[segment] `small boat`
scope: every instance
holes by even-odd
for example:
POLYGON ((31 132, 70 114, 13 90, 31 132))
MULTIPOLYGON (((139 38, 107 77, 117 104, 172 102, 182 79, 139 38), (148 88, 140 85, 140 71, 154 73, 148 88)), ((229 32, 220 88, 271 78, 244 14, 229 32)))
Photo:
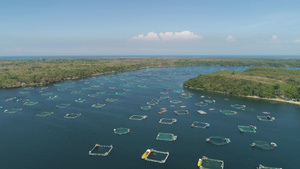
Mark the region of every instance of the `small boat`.
POLYGON ((201 166, 202 160, 203 159, 199 158, 197 165, 199 168, 201 166))
POLYGON ((152 149, 147 149, 145 153, 143 154, 141 158, 144 159, 150 154, 151 150, 152 149))

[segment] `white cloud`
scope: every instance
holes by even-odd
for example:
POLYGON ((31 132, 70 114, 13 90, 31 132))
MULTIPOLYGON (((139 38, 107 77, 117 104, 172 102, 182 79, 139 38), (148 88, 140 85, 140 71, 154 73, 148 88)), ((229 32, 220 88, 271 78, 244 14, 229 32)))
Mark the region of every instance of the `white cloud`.
POLYGON ((297 39, 293 41, 296 43, 300 43, 300 39, 297 39))
POLYGON ((273 41, 277 41, 278 40, 278 36, 276 35, 272 35, 272 39, 273 41))
POLYGON ((130 38, 133 40, 141 40, 154 41, 158 41, 159 39, 158 35, 157 34, 153 32, 150 32, 146 35, 141 34, 137 36, 130 38))
POLYGON ((180 32, 173 32, 175 33, 171 32, 159 33, 159 35, 162 41, 163 40, 194 40, 203 39, 203 37, 195 34, 193 32, 187 31, 184 31, 180 32))
POLYGON ((234 37, 230 35, 230 37, 229 35, 226 39, 227 42, 235 42, 236 41, 236 37, 235 39, 234 37))

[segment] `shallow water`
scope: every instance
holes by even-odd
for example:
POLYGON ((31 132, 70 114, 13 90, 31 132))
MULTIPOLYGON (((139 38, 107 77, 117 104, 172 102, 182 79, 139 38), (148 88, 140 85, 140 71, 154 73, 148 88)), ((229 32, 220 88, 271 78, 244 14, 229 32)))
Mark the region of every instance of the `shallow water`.
POLYGON ((190 90, 181 88, 183 81, 195 76, 220 70, 231 70, 244 71, 245 67, 203 67, 157 68, 152 68, 112 75, 107 75, 74 81, 66 81, 57 86, 11 89, 0 89, 0 106, 2 106, 0 117, 1 136, 0 157, 1 168, 18 169, 35 169, 70 168, 74 169, 91 168, 129 168, 133 169, 144 168, 161 168, 172 169, 195 168, 199 158, 203 156, 216 159, 224 160, 225 169, 253 169, 260 164, 267 166, 280 167, 287 169, 300 168, 298 160, 300 153, 300 106, 290 104, 225 95, 217 93, 190 90), (165 164, 160 164, 141 160, 141 156, 149 147, 161 151, 169 151, 170 155, 165 164), (96 143, 106 145, 113 145, 113 149, 107 157, 95 156, 89 156, 88 153, 96 143), (270 152, 250 147, 251 143, 256 140, 271 141, 277 143, 278 147, 270 152), (230 139, 232 143, 222 146, 218 146, 208 143, 204 140, 210 136, 222 136, 230 139), (147 102, 165 95, 160 93, 171 89, 167 95, 171 97, 167 100, 161 100, 157 105, 151 106, 151 110, 142 110, 141 106, 147 106, 147 102), (176 141, 172 142, 164 141, 157 141, 156 137, 159 132, 172 133, 178 136, 176 141), (277 119, 273 122, 259 122, 255 117, 266 111, 277 119), (251 125, 257 126, 257 133, 240 133, 237 125, 251 125), (192 128, 191 124, 195 121, 210 123, 210 127, 205 129, 192 128), (130 128, 130 133, 123 135, 114 134, 113 129, 120 127, 130 128), (176 118, 177 122, 171 125, 162 124, 158 123, 161 118, 176 118), (147 115, 147 119, 141 121, 128 119, 134 114, 147 115), (191 98, 187 99, 180 98, 180 93, 174 91, 182 90, 193 94, 191 98), (204 107, 194 105, 207 99, 217 101, 204 107), (20 98, 34 102, 38 101, 37 105, 25 106, 23 102, 16 102, 20 98), (220 113, 220 110, 232 110, 237 111, 236 115, 227 116, 220 113), (68 119, 63 116, 72 113, 82 113, 77 119, 68 119), (4 109, 23 108, 19 112, 12 114, 4 113, 4 109), (232 109, 231 104, 237 104, 246 105, 245 110, 232 109), (39 117, 35 115, 45 111, 55 113, 47 117, 39 117), (54 93, 50 96, 60 96, 54 100, 49 100, 41 93, 54 93), (176 115, 173 110, 188 110, 189 114, 176 115), (67 108, 55 108, 61 103, 72 104, 67 108), (90 107, 98 103, 107 105, 99 109, 90 107), (179 104, 171 104, 170 100, 178 100, 183 102, 179 104), (114 102, 106 102, 107 98, 119 99, 114 102), (200 115, 197 110, 206 111, 207 115, 200 115), (74 101, 80 98, 86 100, 81 103, 74 101), (166 108, 167 112, 159 114, 162 108, 166 108), (125 95, 116 95, 115 92, 125 92, 125 95), (10 101, 4 101, 13 97, 17 98, 10 101), (95 95, 98 91, 102 94, 95 95))

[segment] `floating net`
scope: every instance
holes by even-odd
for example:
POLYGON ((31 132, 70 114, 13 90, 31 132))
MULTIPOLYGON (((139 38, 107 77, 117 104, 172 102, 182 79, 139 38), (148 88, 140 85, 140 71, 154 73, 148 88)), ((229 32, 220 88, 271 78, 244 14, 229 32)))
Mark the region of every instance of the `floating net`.
POLYGON ((10 109, 5 109, 4 112, 5 113, 11 114, 16 113, 22 110, 22 108, 16 109, 18 108, 14 108, 10 109))
POLYGON ((246 108, 246 105, 245 105, 234 104, 230 106, 233 108, 238 109, 242 109, 246 108))
POLYGON ((170 97, 171 96, 161 96, 160 99, 168 100, 170 97))
POLYGON ((177 138, 178 137, 171 133, 158 133, 158 136, 157 134, 156 140, 167 141, 175 141, 177 138))
POLYGON ((173 100, 171 101, 169 102, 173 104, 179 104, 183 102, 181 101, 175 100, 173 100))
POLYGON ((169 152, 165 152, 152 149, 150 149, 150 153, 148 153, 148 155, 144 158, 147 162, 148 161, 159 163, 165 163, 169 155, 169 152))
POLYGON ((50 96, 46 99, 49 100, 55 100, 59 98, 56 94, 55 96, 50 96))
POLYGON ((197 128, 201 128, 204 129, 208 127, 210 127, 210 123, 200 122, 196 121, 192 123, 191 127, 197 128))
POLYGON ((79 98, 80 99, 75 100, 75 102, 82 103, 86 101, 87 100, 83 99, 79 98))
POLYGON ((200 103, 195 103, 196 107, 197 106, 203 107, 208 105, 208 103, 202 102, 198 102, 200 103))
POLYGON ((114 129, 114 131, 115 134, 120 134, 120 135, 129 133, 130 131, 130 129, 128 128, 118 128, 114 129))
POLYGON ((224 161, 222 160, 211 159, 204 156, 203 155, 201 165, 198 167, 201 169, 223 169, 224 167, 224 161))
POLYGON ((152 101, 147 102, 147 104, 152 106, 157 105, 160 101, 160 99, 155 99, 157 98, 150 100, 152 101))
POLYGON ((143 120, 147 118, 147 116, 145 115, 133 115, 128 119, 133 120, 143 120))
POLYGON ((71 94, 77 94, 81 92, 82 91, 72 91, 71 94))
POLYGON ((139 88, 146 88, 146 86, 144 85, 138 85, 139 88))
POLYGON ((88 87, 83 87, 82 90, 90 90, 90 88, 88 87))
POLYGON ((174 113, 178 115, 182 115, 189 114, 188 110, 175 110, 174 113))
POLYGON ((42 112, 35 115, 38 117, 46 117, 54 114, 54 112, 42 112))
POLYGON ((108 92, 104 91, 101 91, 97 92, 97 94, 106 94, 108 92))
POLYGON ((16 97, 12 97, 5 100, 6 101, 11 101, 15 99, 16 99, 16 97))
POLYGON ((81 116, 81 113, 69 113, 71 114, 67 114, 63 117, 66 118, 73 119, 77 118, 81 116))
POLYGON ((259 141, 254 141, 251 145, 252 147, 256 147, 264 150, 272 150, 276 148, 277 146, 277 144, 273 142, 259 141))
POLYGON ((109 87, 110 90, 112 90, 116 89, 116 87, 109 87))
POLYGON ((70 104, 66 104, 64 103, 62 104, 56 105, 57 108, 65 108, 70 106, 70 104))
POLYGON ((208 138, 206 138, 206 141, 211 143, 215 145, 225 145, 230 143, 231 142, 229 138, 227 138, 216 136, 212 136, 208 138))
POLYGON ((31 92, 25 91, 21 91, 18 93, 23 94, 29 94, 31 92))
POLYGON ((183 93, 185 91, 183 90, 174 90, 175 93, 183 93))
POLYGON ((209 103, 210 104, 215 102, 215 100, 204 100, 205 103, 209 103))
POLYGON ((96 93, 97 94, 88 94, 88 97, 96 97, 100 95, 96 93))
POLYGON ((257 119, 260 121, 275 121, 275 117, 272 117, 268 115, 269 116, 257 116, 257 119))
POLYGON ((167 92, 160 92, 160 94, 161 94, 165 95, 169 93, 167 92))
POLYGON ((107 98, 106 101, 109 102, 115 102, 119 100, 117 99, 111 98, 107 98))
POLYGON ((61 86, 61 84, 54 84, 54 86, 61 86))
POLYGON ((172 118, 163 118, 161 119, 160 119, 159 123, 162 124, 172 124, 178 121, 176 120, 178 119, 172 118))
POLYGON ((101 108, 106 106, 106 104, 102 104, 99 103, 95 104, 94 104, 90 107, 97 108, 101 108))
POLYGON ((144 110, 150 110, 151 108, 151 106, 142 106, 141 109, 144 110))
POLYGON ((238 127, 240 131, 241 132, 256 133, 256 128, 257 130, 256 126, 251 125, 247 126, 238 125, 238 127))
POLYGON ((38 104, 38 102, 34 102, 28 101, 30 102, 25 102, 24 105, 29 106, 33 106, 37 104, 38 104))
POLYGON ((113 148, 113 146, 111 145, 102 145, 96 144, 90 152, 89 150, 89 155, 93 155, 104 156, 108 156, 111 151, 113 148))
POLYGON ((220 110, 220 114, 221 113, 225 115, 235 115, 238 113, 236 111, 228 110, 220 110))
POLYGON ((281 169, 283 168, 270 167, 263 166, 261 163, 258 168, 257 166, 257 169, 281 169))
POLYGON ((125 95, 127 93, 123 92, 116 92, 115 95, 125 95))
POLYGON ((49 96, 53 94, 52 92, 50 93, 42 93, 41 95, 45 96, 49 96))
POLYGON ((179 98, 188 99, 192 98, 192 94, 190 93, 183 93, 179 96, 181 97, 179 98))
POLYGON ((162 111, 158 112, 160 114, 167 112, 167 110, 168 109, 164 108, 159 109, 162 111))

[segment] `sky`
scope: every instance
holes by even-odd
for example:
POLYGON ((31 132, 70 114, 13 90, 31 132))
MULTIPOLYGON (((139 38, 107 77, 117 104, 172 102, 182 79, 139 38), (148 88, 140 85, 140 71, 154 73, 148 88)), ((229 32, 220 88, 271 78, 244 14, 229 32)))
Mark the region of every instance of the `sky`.
POLYGON ((300 0, 253 0, 249 1, 233 0, 105 0, 0 0, 0 56, 29 56, 100 55, 284 55, 300 55, 300 0))

